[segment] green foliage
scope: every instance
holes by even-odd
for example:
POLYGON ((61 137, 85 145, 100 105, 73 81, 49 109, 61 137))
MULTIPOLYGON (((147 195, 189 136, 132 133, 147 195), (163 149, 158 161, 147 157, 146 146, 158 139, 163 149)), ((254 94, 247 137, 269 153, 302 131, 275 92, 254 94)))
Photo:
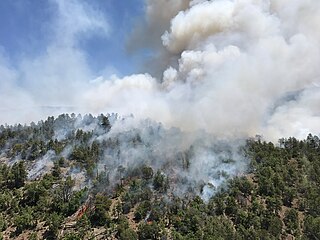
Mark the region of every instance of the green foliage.
POLYGON ((38 233, 35 232, 31 233, 28 240, 38 240, 37 234, 38 233))
POLYGON ((315 217, 309 216, 305 219, 304 228, 304 232, 305 236, 309 239, 320 239, 320 217, 315 217))
POLYGON ((49 235, 52 239, 56 239, 58 236, 59 229, 63 221, 63 217, 62 216, 57 214, 58 213, 52 213, 48 218, 47 222, 46 220, 46 225, 50 226, 49 227, 48 232, 49 230, 49 235))
POLYGON ((285 212, 284 222, 285 222, 287 229, 288 232, 294 234, 292 233, 297 233, 299 232, 299 228, 298 213, 295 209, 290 209, 285 212))
POLYGON ((25 187, 24 196, 24 202, 26 205, 33 206, 37 205, 41 197, 45 196, 46 194, 46 190, 44 186, 41 183, 37 182, 32 182, 25 187))
POLYGON ((103 195, 99 194, 97 195, 96 196, 94 213, 89 217, 90 221, 93 226, 101 226, 108 225, 111 221, 111 219, 108 213, 109 210, 111 205, 111 200, 107 197, 103 195))
POLYGON ((36 226, 35 225, 36 223, 34 218, 32 214, 32 209, 30 208, 25 208, 15 217, 14 222, 15 227, 16 225, 16 232, 19 233, 26 229, 31 229, 36 226))
POLYGON ((77 232, 79 237, 81 237, 81 239, 85 239, 84 238, 90 231, 91 227, 91 223, 89 219, 85 213, 81 218, 77 221, 76 226, 75 228, 77 232))
POLYGON ((203 233, 204 239, 208 240, 211 239, 234 239, 235 237, 235 232, 233 227, 232 222, 224 217, 210 217, 205 223, 204 231, 203 233))
POLYGON ((268 228, 268 232, 273 236, 276 238, 280 238, 279 237, 282 231, 283 225, 281 219, 277 216, 273 216, 270 220, 268 228))
POLYGON ((126 228, 128 229, 125 229, 120 233, 119 238, 121 240, 134 240, 138 239, 138 235, 135 231, 130 228, 126 228))
POLYGON ((81 236, 78 236, 80 235, 76 232, 71 232, 69 233, 68 233, 63 236, 63 240, 82 240, 81 236))
MULTIPOLYGON (((96 118, 90 115, 84 117, 64 114, 56 118, 51 117, 37 124, 0 127, 0 150, 5 159, 15 163, 11 165, 0 163, 0 230, 18 228, 13 238, 26 229, 34 231, 36 224, 45 222, 48 228, 45 238, 53 240, 68 221, 68 229, 60 239, 85 239, 91 237, 92 228, 99 228, 103 237, 122 239, 159 239, 164 236, 170 239, 281 239, 292 233, 297 239, 320 239, 320 211, 320 138, 309 134, 305 140, 299 140, 294 138, 280 139, 278 145, 258 140, 249 139, 243 151, 250 162, 250 173, 230 179, 224 187, 216 190, 216 194, 206 203, 196 194, 203 184, 190 188, 190 193, 180 198, 175 195, 175 181, 184 181, 170 176, 163 165, 160 170, 154 172, 151 164, 154 159, 142 159, 146 164, 133 166, 125 165, 121 158, 122 135, 97 141, 99 134, 105 134, 111 127, 108 117, 101 115, 96 118), (54 165, 51 173, 40 174, 37 179, 27 180, 26 167, 32 166, 30 162, 46 155, 50 151, 54 165), (75 191, 75 181, 64 174, 70 168, 86 172, 87 180, 94 183, 90 191, 91 199, 87 190, 75 191), (75 127, 80 119, 85 126, 96 126, 89 131, 75 127), (74 215, 85 202, 86 211, 82 217, 74 215), (107 151, 114 158, 110 162, 104 158, 107 151), (102 161, 106 163, 103 170, 96 171, 97 166, 101 166, 102 161), (169 187, 169 177, 174 180, 169 187), (15 162, 16 158, 22 161, 15 162)), ((182 153, 177 153, 177 159, 172 160, 188 172, 194 154, 192 148, 182 153)), ((143 141, 139 133, 133 131, 126 143, 130 147, 134 148, 148 144, 143 141)), ((224 162, 232 165, 232 159, 224 162)))
POLYGON ((6 221, 5 220, 2 214, 0 214, 0 232, 4 231, 7 227, 6 221))
POLYGON ((13 202, 13 195, 11 191, 7 190, 6 190, 2 192, 0 192, 0 210, 4 212, 5 211, 11 207, 13 202))
POLYGON ((148 180, 152 179, 154 172, 153 174, 153 169, 150 167, 145 165, 143 166, 141 172, 142 170, 142 178, 146 180, 148 180))
POLYGON ((146 217, 148 213, 151 209, 151 202, 149 201, 144 201, 140 203, 135 212, 134 215, 136 221, 139 221, 146 217))
POLYGON ((153 185, 154 189, 163 193, 166 192, 169 187, 169 182, 167 177, 159 170, 158 170, 154 177, 153 181, 153 185))
POLYGON ((155 240, 159 238, 161 236, 160 229, 157 223, 154 222, 150 224, 145 223, 141 223, 138 228, 138 235, 140 240, 154 239, 155 240))
POLYGON ((129 224, 127 219, 122 215, 118 218, 117 227, 117 237, 122 240, 133 240, 138 239, 138 236, 136 232, 129 227, 129 224))
POLYGON ((52 170, 52 175, 55 179, 59 179, 61 176, 61 172, 60 165, 58 161, 55 161, 54 164, 54 166, 52 170))
POLYGON ((0 185, 7 188, 19 188, 24 186, 27 176, 25 165, 23 161, 13 163, 12 167, 8 167, 7 165, 1 164, 0 165, 0 185))

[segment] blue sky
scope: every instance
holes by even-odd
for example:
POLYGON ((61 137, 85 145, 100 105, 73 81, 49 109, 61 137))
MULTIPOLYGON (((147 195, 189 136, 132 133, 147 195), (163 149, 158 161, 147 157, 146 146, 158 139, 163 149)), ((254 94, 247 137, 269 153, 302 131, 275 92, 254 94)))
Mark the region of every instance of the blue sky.
MULTIPOLYGON (((109 72, 115 71, 120 75, 126 75, 136 72, 139 64, 143 58, 143 54, 127 55, 125 47, 125 43, 136 21, 143 16, 143 0, 131 0, 127 1, 111 0, 80 0, 78 1, 72 1, 76 4, 83 4, 85 9, 89 7, 104 18, 108 25, 108 34, 93 34, 91 31, 83 33, 78 37, 74 47, 83 53, 92 72, 99 74, 109 74, 109 72)), ((56 1, 50 0, 0 0, 0 52, 10 66, 17 67, 23 61, 33 60, 44 53, 48 47, 53 42, 56 34, 54 28, 55 23, 59 17, 59 12, 56 1)))
POLYGON ((126 46, 136 25, 145 19, 145 5, 144 0, 131 0, 127 1, 113 0, 0 0, 0 123, 11 122, 24 122, 51 114, 42 112, 43 107, 56 107, 63 108, 76 107, 79 103, 78 99, 89 89, 102 82, 112 80, 116 76, 120 78, 129 75, 138 73, 148 57, 146 53, 150 54, 149 50, 140 49, 129 56, 126 50, 126 46))

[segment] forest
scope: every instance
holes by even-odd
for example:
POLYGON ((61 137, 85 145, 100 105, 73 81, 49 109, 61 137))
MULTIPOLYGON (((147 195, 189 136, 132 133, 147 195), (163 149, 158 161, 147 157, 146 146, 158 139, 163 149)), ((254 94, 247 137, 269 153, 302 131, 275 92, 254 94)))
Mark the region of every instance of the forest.
MULTIPOLYGON (((279 139, 278 143, 266 142, 259 136, 245 140, 237 152, 246 163, 246 170, 232 175, 226 170, 219 170, 217 179, 221 180, 222 184, 215 186, 209 183, 187 178, 182 172, 191 174, 196 146, 191 146, 183 150, 175 150, 168 156, 155 152, 154 147, 167 132, 160 124, 145 124, 145 130, 123 130, 111 134, 115 122, 123 120, 115 114, 95 116, 89 115, 62 114, 58 118, 50 117, 46 120, 28 125, 0 126, 0 219, 1 239, 195 239, 212 240, 219 239, 320 239, 320 140, 318 136, 310 134, 302 141, 293 137, 279 139), (204 198, 203 191, 211 187, 213 194, 208 198, 204 198), (135 159, 131 162, 123 161, 125 155, 135 159), (138 149, 149 153, 145 155, 133 152, 138 149), (176 193, 181 186, 186 186, 186 190, 176 193), (154 137, 145 138, 143 134, 154 137), (160 157, 167 160, 159 162, 160 157)), ((237 162, 227 146, 222 149, 217 146, 210 147, 211 153, 224 157, 220 162, 227 169, 237 162), (221 150, 228 153, 221 155, 221 150)))

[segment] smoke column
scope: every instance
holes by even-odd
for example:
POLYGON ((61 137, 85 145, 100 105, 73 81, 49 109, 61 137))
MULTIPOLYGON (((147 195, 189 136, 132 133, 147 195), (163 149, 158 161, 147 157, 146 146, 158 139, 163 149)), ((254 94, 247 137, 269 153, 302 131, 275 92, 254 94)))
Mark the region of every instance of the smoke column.
POLYGON ((133 75, 119 78, 115 75, 108 78, 98 77, 96 81, 89 81, 97 76, 90 67, 84 53, 77 46, 79 39, 87 34, 101 34, 112 37, 108 23, 98 10, 83 2, 74 0, 67 3, 59 0, 53 0, 52 4, 56 7, 57 18, 51 27, 53 38, 42 55, 29 59, 23 59, 16 67, 12 67, 0 51, 0 75, 4 80, 0 87, 1 105, 1 123, 26 123, 67 111, 85 113, 116 112, 122 115, 132 114, 141 119, 149 118, 161 122, 168 127, 178 127, 186 131, 202 129, 219 137, 246 137, 261 134, 268 140, 275 141, 280 137, 294 136, 302 139, 310 132, 318 134, 319 109, 320 37, 319 21, 320 17, 320 3, 316 0, 217 0, 213 1, 195 0, 173 0, 145 1, 145 18, 134 30, 128 42, 128 50, 133 51, 142 47, 148 47, 154 50, 154 58, 148 60, 146 73, 133 75), (46 108, 45 106, 58 106, 58 108, 46 108))
MULTIPOLYGON (((319 27, 320 13, 319 2, 315 0, 304 1, 272 0, 218 0, 214 1, 146 1, 146 25, 144 33, 140 28, 134 34, 140 33, 142 38, 158 24, 158 29, 168 28, 161 34, 162 51, 159 55, 168 57, 167 65, 160 80, 148 74, 128 76, 121 79, 115 77, 93 85, 91 89, 85 93, 83 104, 90 110, 97 112, 108 109, 123 114, 133 113, 136 117, 156 119, 168 126, 176 126, 188 131, 203 129, 221 137, 262 135, 269 140, 290 136, 305 137, 309 131, 318 134, 319 108, 319 76, 320 54, 319 50, 320 31, 319 27), (171 65, 169 59, 178 58, 177 62, 171 65), (172 9, 171 13, 165 9, 172 9)), ((149 39, 150 43, 157 44, 159 40, 149 39)), ((133 41, 139 38, 135 35, 133 41)), ((163 67, 160 63, 159 68, 163 67)))
MULTIPOLYGON (((83 105, 92 111, 98 112, 102 109, 108 109, 123 115, 133 113, 138 119, 150 118, 162 123, 167 127, 177 127, 192 134, 191 140, 183 150, 193 148, 192 164, 186 174, 178 170, 174 173, 181 177, 188 176, 186 186, 204 184, 201 195, 207 201, 226 180, 220 173, 225 173, 230 177, 243 173, 246 168, 246 161, 236 152, 239 145, 235 144, 235 139, 242 139, 260 134, 267 140, 275 141, 279 138, 293 136, 303 139, 309 132, 319 134, 318 126, 320 109, 319 102, 320 42, 320 3, 315 0, 304 1, 272 0, 217 0, 213 1, 147 1, 146 24, 144 29, 136 29, 132 45, 137 41, 147 35, 155 36, 154 29, 164 29, 160 39, 151 38, 149 44, 157 49, 157 56, 151 69, 156 68, 155 73, 162 72, 162 76, 159 80, 146 73, 119 78, 115 77, 95 84, 84 96, 83 105), (198 130, 208 132, 217 140, 209 140, 205 134, 199 134, 198 130), (232 164, 225 164, 225 159, 233 159, 232 164), (172 6, 172 12, 166 12, 168 5, 172 6), (164 11, 168 15, 158 15, 164 11), (218 140, 225 139, 224 143, 218 140)), ((181 142, 185 142, 185 136, 179 140, 172 138, 168 141, 176 149, 181 149, 181 142)), ((184 195, 187 187, 179 186, 184 195)), ((168 153, 165 149, 160 155, 168 153)))
MULTIPOLYGON (((134 121, 116 121, 108 136, 100 136, 103 140, 121 133, 123 137, 136 131, 140 134, 143 142, 149 142, 154 148, 148 149, 152 154, 145 156, 147 150, 132 149, 123 142, 121 164, 128 166, 133 164, 132 159, 144 159, 151 156, 156 160, 153 166, 160 168, 161 155, 170 159, 180 153, 193 148, 192 162, 189 172, 178 174, 187 176, 189 182, 204 182, 203 196, 206 200, 215 192, 209 186, 220 186, 226 180, 219 175, 223 170, 231 176, 238 175, 237 169, 245 170, 243 161, 234 148, 226 147, 228 154, 219 149, 235 144, 230 140, 243 139, 260 134, 267 140, 275 141, 279 138, 292 136, 303 138, 310 132, 317 135, 320 118, 320 90, 319 85, 320 67, 320 2, 316 0, 217 0, 207 1, 162 0, 156 1, 146 0, 146 13, 144 22, 137 26, 127 47, 132 51, 142 46, 153 48, 156 55, 149 66, 150 70, 143 74, 136 74, 120 78, 115 75, 107 79, 99 78, 89 84, 82 79, 92 75, 81 52, 75 50, 75 37, 82 28, 81 22, 76 30, 70 27, 68 32, 72 41, 61 42, 62 51, 54 51, 58 44, 53 44, 46 58, 55 60, 66 54, 72 59, 70 67, 61 77, 62 82, 52 79, 52 83, 59 85, 71 76, 73 67, 81 66, 76 83, 76 95, 68 84, 64 90, 70 93, 67 104, 74 107, 73 111, 84 113, 116 112, 122 116, 134 114, 134 121), (169 132, 162 135, 160 140, 152 135, 142 134, 146 125, 140 122, 144 119, 151 119, 162 124, 169 132), (232 158, 234 165, 225 165, 225 158, 232 158), (213 142, 220 146, 211 148, 213 142), (221 140, 228 144, 220 144, 221 140), (176 134, 175 128, 180 129, 176 134)), ((82 23, 85 27, 99 29, 104 28, 104 21, 95 19, 96 14, 90 13, 82 23)), ((25 89, 21 89, 19 101, 30 105, 33 100, 25 89)), ((9 78, 15 79, 15 72, 6 67, 5 72, 9 78)), ((57 68, 44 69, 44 75, 52 75, 57 68)), ((39 66, 44 62, 41 58, 29 64, 39 66)), ((80 16, 85 8, 77 8, 80 16)), ((62 1, 58 1, 60 7, 63 7, 62 1)), ((59 61, 55 61, 58 65, 58 69, 61 65, 59 61)), ((42 71, 36 77, 43 76, 42 71)), ((12 88, 10 84, 3 88, 12 88)), ((33 89, 34 85, 27 85, 33 89)))

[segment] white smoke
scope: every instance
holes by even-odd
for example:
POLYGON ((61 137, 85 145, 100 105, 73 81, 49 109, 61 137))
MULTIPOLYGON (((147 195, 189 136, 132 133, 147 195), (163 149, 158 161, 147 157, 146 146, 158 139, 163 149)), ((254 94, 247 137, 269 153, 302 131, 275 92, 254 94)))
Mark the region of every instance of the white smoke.
POLYGON ((29 180, 33 180, 38 178, 47 173, 52 169, 54 165, 53 162, 55 155, 54 151, 48 151, 45 155, 36 161, 32 164, 31 164, 29 169, 28 170, 28 178, 29 180))
MULTIPOLYGON (((85 102, 92 104, 100 109, 110 109, 121 114, 134 113, 138 119, 151 118, 162 123, 167 127, 178 127, 185 131, 194 133, 201 128, 219 139, 233 139, 261 134, 268 140, 275 141, 279 138, 293 136, 303 139, 309 132, 319 134, 319 96, 320 52, 318 24, 320 10, 318 1, 307 1, 217 0, 215 1, 193 1, 186 10, 179 11, 171 20, 170 25, 160 38, 165 49, 162 51, 169 64, 173 57, 179 59, 164 71, 162 80, 156 79, 147 74, 143 74, 111 79, 92 87, 85 95, 85 102)), ((211 151, 206 145, 194 143, 195 148, 191 166, 187 173, 187 183, 204 182, 202 197, 208 200, 220 185, 225 183, 224 172, 229 176, 240 175, 246 168, 244 159, 235 154, 231 156, 220 156, 218 152, 211 151), (225 164, 222 159, 229 158, 233 160, 233 164, 225 164)), ((176 149, 181 149, 180 141, 168 141, 176 149)), ((129 156, 136 156, 137 153, 130 152, 129 156)), ((199 138, 194 137, 192 141, 198 142, 199 138)), ((180 187, 181 193, 188 191, 180 187)), ((146 151, 138 151, 138 155, 146 151)), ((171 152, 164 149, 163 153, 171 152)), ((93 109, 89 104, 88 109, 93 109)), ((147 12, 149 19, 151 14, 147 12)))
POLYGON ((248 162, 243 155, 240 148, 245 142, 240 139, 228 139, 228 141, 224 141, 202 131, 193 132, 191 133, 183 132, 177 128, 166 129, 159 123, 149 120, 140 121, 133 117, 128 117, 114 122, 109 132, 98 136, 95 140, 99 141, 104 150, 103 156, 100 160, 98 166, 98 172, 107 171, 111 185, 119 182, 119 175, 117 170, 120 165, 128 173, 137 171, 142 165, 151 166, 155 171, 159 170, 169 178, 170 190, 174 195, 183 196, 188 193, 196 194, 200 194, 206 201, 223 186, 229 178, 243 174, 246 171, 248 162))
POLYGON ((12 68, 2 53, 0 68, 1 76, 5 80, 1 86, 1 110, 6 113, 1 116, 2 123, 28 122, 43 117, 50 112, 57 113, 68 110, 78 112, 117 112, 123 115, 133 114, 139 118, 151 118, 164 123, 168 127, 174 126, 190 131, 204 129, 218 136, 251 136, 258 133, 271 140, 286 136, 304 137, 309 131, 317 134, 318 109, 316 104, 318 95, 320 54, 319 44, 320 36, 318 24, 320 4, 315 0, 303 1, 242 0, 194 1, 182 1, 146 1, 146 12, 145 23, 133 33, 149 41, 147 45, 155 47, 164 58, 169 66, 162 72, 163 78, 158 80, 147 73, 119 78, 115 76, 110 79, 88 82, 94 75, 90 69, 82 51, 77 48, 76 43, 80 37, 93 34, 108 34, 109 27, 101 13, 82 3, 75 1, 68 2, 54 1, 58 9, 57 19, 52 27, 54 35, 52 42, 48 47, 46 53, 34 59, 25 59, 18 69, 12 68), (43 112, 42 106, 72 106, 72 108, 53 108, 43 112), (300 93, 292 101, 285 100, 287 94, 300 93))
MULTIPOLYGON (((68 102, 79 112, 116 112, 122 115, 134 114, 137 120, 149 118, 161 123, 167 128, 176 127, 192 135, 202 130, 219 139, 246 138, 260 133, 268 140, 275 141, 281 137, 295 136, 302 139, 310 132, 318 135, 320 116, 319 95, 320 57, 320 2, 316 0, 246 0, 178 1, 174 0, 152 1, 147 0, 145 22, 135 29, 131 48, 139 47, 137 42, 142 39, 146 39, 141 45, 154 48, 157 56, 156 70, 161 72, 162 78, 153 77, 150 73, 132 75, 121 78, 115 76, 97 81, 87 82, 93 76, 82 52, 75 47, 76 36, 83 31, 107 29, 106 24, 99 14, 90 14, 80 7, 75 10, 78 21, 67 21, 66 35, 61 32, 58 24, 59 38, 65 36, 66 40, 54 42, 45 55, 33 61, 24 63, 22 69, 27 83, 32 83, 31 79, 43 77, 49 81, 43 85, 35 82, 23 90, 16 103, 28 104, 35 99, 43 99, 46 92, 37 95, 39 88, 54 92, 47 99, 49 103, 68 102), (67 60, 67 64, 60 62, 62 58, 67 60)), ((203 153, 199 149, 190 173, 192 180, 198 181, 197 176, 201 175, 204 182, 219 186, 221 178, 216 181, 211 175, 220 171, 225 166, 217 160, 218 154, 210 152, 203 153), (208 162, 214 171, 207 172, 208 162)), ((15 85, 17 73, 5 64, 1 64, 0 72, 11 82, 0 88, 2 97, 6 97, 5 91, 15 85)), ((62 1, 57 1, 63 21, 67 8, 62 1)), ((128 155, 143 156, 143 151, 133 153, 132 149, 124 159, 129 159, 128 155)), ((170 139, 171 146, 180 149, 181 144, 170 139)), ((212 192, 207 185, 204 193, 207 198, 212 192)), ((234 168, 227 171, 232 175, 238 174, 234 168)), ((242 166, 238 160, 234 166, 242 166)), ((72 1, 72 5, 78 6, 76 1, 72 1)), ((140 123, 136 124, 129 127, 136 128, 140 123)))
MULTIPOLYGON (((175 126, 187 130, 204 129, 218 136, 252 136, 258 133, 271 140, 275 140, 279 137, 288 136, 304 137, 309 131, 317 134, 318 109, 317 105, 320 57, 319 44, 320 37, 318 23, 320 10, 318 1, 299 1, 219 0, 217 1, 192 1, 187 9, 178 12, 171 20, 170 27, 162 35, 163 46, 173 55, 179 55, 177 65, 169 67, 165 70, 161 81, 154 79, 149 74, 128 76, 122 79, 112 79, 95 86, 86 93, 85 101, 89 103, 88 110, 94 105, 99 109, 111 109, 122 114, 132 113, 141 118, 148 117, 158 120, 168 126, 175 126), (279 101, 295 91, 301 93, 292 101, 279 101)), ((161 2, 154 5, 147 1, 147 19, 157 19, 161 11, 152 12, 152 7, 167 6, 161 2)))

